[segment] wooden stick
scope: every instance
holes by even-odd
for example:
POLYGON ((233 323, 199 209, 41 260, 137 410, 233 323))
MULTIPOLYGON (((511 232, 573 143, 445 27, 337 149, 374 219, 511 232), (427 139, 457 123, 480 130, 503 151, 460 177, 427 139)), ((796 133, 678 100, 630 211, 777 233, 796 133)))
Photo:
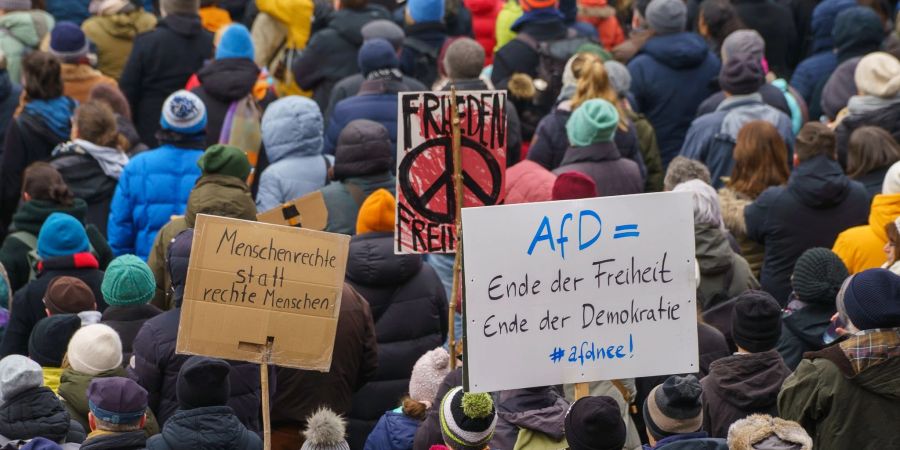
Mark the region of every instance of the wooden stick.
POLYGON ((264 450, 271 450, 271 427, 270 414, 269 379, 268 369, 271 352, 272 342, 271 337, 267 342, 263 361, 260 365, 260 378, 261 386, 262 408, 263 429, 264 441, 264 450))
POLYGON ((575 399, 576 401, 582 398, 589 396, 589 383, 577 383, 574 385, 575 391, 575 399))
POLYGON ((455 321, 455 311, 457 303, 457 298, 460 292, 462 255, 462 232, 461 211, 463 199, 462 163, 461 150, 461 143, 460 120, 455 87, 451 85, 451 112, 452 116, 451 125, 452 135, 451 148, 453 160, 453 184, 455 199, 456 251, 453 268, 453 278, 451 290, 451 298, 449 302, 449 325, 448 334, 449 342, 450 364, 451 370, 456 368, 457 354, 456 350, 455 321))

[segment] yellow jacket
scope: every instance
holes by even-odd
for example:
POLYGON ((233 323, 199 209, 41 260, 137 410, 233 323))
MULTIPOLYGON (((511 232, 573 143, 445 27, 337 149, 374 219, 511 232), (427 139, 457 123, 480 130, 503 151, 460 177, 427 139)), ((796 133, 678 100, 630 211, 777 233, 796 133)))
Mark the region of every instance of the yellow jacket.
POLYGON ((59 368, 47 367, 42 367, 43 375, 44 385, 52 390, 57 395, 60 383, 60 379, 63 369, 59 368))
POLYGON ((264 12, 285 25, 287 29, 287 33, 286 47, 292 49, 304 49, 310 37, 314 10, 314 4, 312 0, 257 0, 257 5, 260 12, 264 12))
POLYGON ((302 90, 295 82, 291 66, 297 50, 305 49, 310 37, 314 11, 314 0, 257 0, 257 5, 260 12, 252 29, 253 40, 256 52, 256 61, 258 65, 267 67, 275 80, 275 89, 278 96, 299 95, 310 97, 312 92, 302 90), (283 38, 280 31, 284 32, 283 38), (282 27, 277 27, 275 23, 282 27))
POLYGON ((832 250, 842 259, 851 274, 858 273, 868 269, 881 267, 887 261, 883 248, 887 241, 885 226, 895 220, 900 214, 900 194, 881 194, 875 196, 872 202, 868 224, 851 228, 841 233, 836 240, 832 250))

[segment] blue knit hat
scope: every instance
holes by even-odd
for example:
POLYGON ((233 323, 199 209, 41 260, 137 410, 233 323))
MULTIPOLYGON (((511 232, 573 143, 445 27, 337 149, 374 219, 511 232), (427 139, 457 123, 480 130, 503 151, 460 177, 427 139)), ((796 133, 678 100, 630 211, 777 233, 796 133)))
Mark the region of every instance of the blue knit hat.
POLYGON ((228 26, 222 34, 215 53, 215 59, 239 58, 253 60, 254 58, 254 47, 249 30, 243 24, 233 24, 228 26))
POLYGON ((207 113, 205 105, 199 97, 189 91, 183 90, 179 90, 170 95, 164 102, 160 119, 160 124, 163 129, 182 134, 195 134, 205 130, 207 123, 207 113))
POLYGON ((83 224, 72 216, 64 213, 56 212, 48 216, 41 227, 38 237, 37 250, 39 256, 44 259, 75 254, 88 251, 91 247, 83 224))
POLYGON ((101 286, 101 292, 108 305, 119 306, 140 305, 145 304, 154 296, 156 285, 154 275, 146 263, 134 255, 127 254, 115 258, 109 265, 105 271, 101 286))
POLYGON ((77 63, 88 55, 89 51, 89 43, 84 33, 79 26, 71 22, 60 22, 51 31, 49 51, 64 63, 77 63))
POLYGON ((358 53, 358 65, 363 75, 367 75, 375 70, 384 69, 395 69, 399 67, 399 60, 393 46, 386 39, 376 38, 365 41, 358 53))
POLYGON ((445 5, 444 0, 407 0, 406 11, 415 23, 434 22, 441 22, 445 13, 445 5))
POLYGON ((843 299, 838 301, 838 309, 844 311, 854 325, 861 330, 866 330, 882 328, 892 328, 900 326, 900 277, 888 270, 882 269, 870 269, 855 275, 850 281, 844 293, 843 299))

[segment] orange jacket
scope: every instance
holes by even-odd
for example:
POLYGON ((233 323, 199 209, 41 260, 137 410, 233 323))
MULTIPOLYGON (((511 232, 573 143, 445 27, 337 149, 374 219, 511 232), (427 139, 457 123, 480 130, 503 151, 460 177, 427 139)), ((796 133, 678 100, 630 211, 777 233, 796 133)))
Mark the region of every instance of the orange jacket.
POLYGON ((881 194, 875 196, 872 202, 868 224, 851 228, 841 233, 836 240, 832 250, 843 260, 851 275, 868 269, 881 267, 886 261, 886 256, 883 249, 887 241, 885 226, 895 220, 900 214, 900 194, 881 194))
POLYGON ((593 25, 597 29, 600 40, 604 48, 610 50, 625 41, 625 36, 616 16, 615 8, 608 5, 607 0, 577 0, 578 10, 577 20, 593 25))

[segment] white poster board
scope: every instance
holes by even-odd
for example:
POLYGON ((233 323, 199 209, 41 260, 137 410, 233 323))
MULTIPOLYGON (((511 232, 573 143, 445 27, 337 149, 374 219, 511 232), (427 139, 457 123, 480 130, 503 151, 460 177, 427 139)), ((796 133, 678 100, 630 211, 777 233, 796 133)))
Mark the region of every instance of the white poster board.
POLYGON ((698 371, 693 206, 691 193, 660 193, 566 201, 462 209, 465 289, 465 373, 469 391, 484 392, 551 385, 690 372, 698 371))

